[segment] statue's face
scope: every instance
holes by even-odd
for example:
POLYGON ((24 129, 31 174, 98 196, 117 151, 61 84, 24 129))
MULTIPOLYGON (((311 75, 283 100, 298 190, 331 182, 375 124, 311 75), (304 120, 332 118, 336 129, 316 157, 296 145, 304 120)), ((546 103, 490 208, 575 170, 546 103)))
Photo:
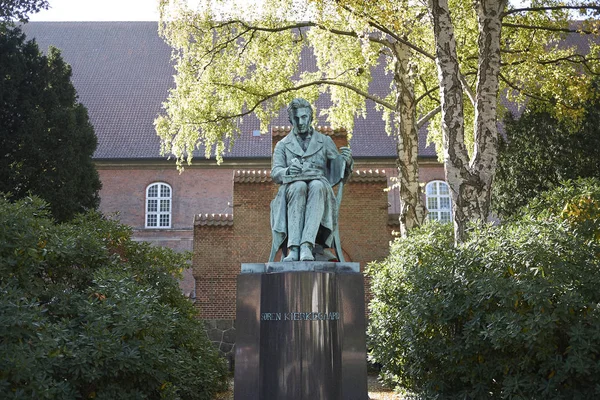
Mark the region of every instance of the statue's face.
POLYGON ((311 116, 310 109, 306 108, 299 108, 295 110, 294 123, 296 127, 299 134, 304 134, 308 133, 311 121, 311 116))

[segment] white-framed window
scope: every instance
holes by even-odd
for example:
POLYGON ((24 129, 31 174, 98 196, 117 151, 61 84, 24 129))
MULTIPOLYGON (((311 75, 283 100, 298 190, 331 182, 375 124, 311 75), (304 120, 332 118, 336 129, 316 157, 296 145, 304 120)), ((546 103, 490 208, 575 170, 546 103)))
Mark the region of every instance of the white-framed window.
POLYGON ((158 228, 163 229, 172 227, 171 226, 172 194, 172 189, 170 185, 162 182, 158 182, 149 185, 146 190, 146 219, 145 228, 158 228))
POLYGON ((428 211, 428 219, 443 222, 452 222, 451 201, 449 187, 445 181, 432 181, 427 184, 425 189, 426 195, 426 203, 428 211))

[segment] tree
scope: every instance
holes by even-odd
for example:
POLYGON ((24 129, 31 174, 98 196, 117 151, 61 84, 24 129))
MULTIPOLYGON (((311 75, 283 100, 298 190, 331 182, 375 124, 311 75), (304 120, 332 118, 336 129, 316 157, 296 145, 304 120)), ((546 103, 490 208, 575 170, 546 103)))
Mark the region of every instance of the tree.
POLYGON ((556 104, 549 110, 547 103, 531 102, 519 118, 509 114, 504 119, 506 138, 500 143, 497 173, 492 204, 495 212, 500 216, 505 218, 517 215, 520 208, 543 192, 558 187, 560 182, 573 179, 600 176, 600 91, 600 83, 597 79, 590 87, 591 99, 583 106, 584 112, 580 123, 575 127, 559 118, 556 104))
POLYGON ((389 384, 415 393, 409 398, 478 399, 504 399, 508 398, 547 399, 597 398, 600 394, 596 378, 600 368, 596 355, 600 352, 600 314, 596 306, 600 299, 600 257, 600 179, 587 179, 569 184, 544 194, 527 208, 520 218, 503 224, 474 228, 465 242, 457 246, 452 241, 449 226, 434 224, 412 231, 408 238, 396 239, 387 259, 369 268, 373 298, 370 304, 370 322, 369 331, 372 360, 383 365, 382 378, 389 384))
POLYGON ((37 12, 43 9, 47 9, 49 5, 47 0, 0 0, 0 21, 8 22, 16 19, 22 22, 26 22, 28 19, 28 14, 37 12))
MULTIPOLYGON (((398 177, 403 212, 400 219, 403 233, 420 224, 416 128, 438 113, 441 119, 432 121, 441 133, 436 143, 443 156, 447 179, 452 193, 456 241, 465 240, 467 222, 471 220, 487 221, 490 209, 491 188, 495 173, 498 139, 496 124, 499 92, 503 83, 522 95, 516 82, 518 66, 531 69, 530 76, 541 76, 553 67, 552 75, 564 77, 565 64, 589 64, 593 60, 571 57, 569 63, 552 62, 539 58, 561 30, 550 26, 543 38, 530 47, 523 46, 530 27, 542 29, 552 21, 563 26, 570 16, 562 11, 574 8, 576 2, 537 7, 507 10, 507 0, 484 0, 473 2, 433 0, 425 4, 418 2, 379 2, 310 0, 306 3, 288 0, 272 0, 250 12, 244 9, 227 13, 215 8, 208 1, 196 14, 173 1, 162 0, 161 5, 161 32, 175 49, 178 62, 177 88, 172 91, 166 106, 166 114, 156 120, 157 131, 163 142, 163 153, 173 153, 180 161, 189 160, 198 143, 206 145, 207 157, 214 145, 217 156, 224 150, 223 139, 235 139, 242 117, 255 112, 264 126, 291 96, 302 95, 312 101, 323 92, 330 95, 333 106, 323 111, 331 125, 352 128, 354 118, 364 114, 366 100, 373 101, 382 111, 390 130, 398 140, 398 177), (393 72, 389 91, 378 95, 369 91, 370 72, 375 66, 393 72), (318 72, 299 71, 298 60, 305 46, 314 51, 318 72), (501 41, 505 17, 512 22, 510 40, 501 41), (502 54, 512 54, 509 65, 502 65, 502 54), (501 68, 512 67, 501 80, 501 68), (430 80, 436 66, 438 81, 430 80), (436 84, 440 95, 435 96, 436 84)), ((578 7, 599 10, 598 6, 577 3, 578 7)), ((537 90, 534 85, 527 85, 531 93, 537 90)))
POLYGON ((131 240, 131 228, 105 218, 95 211, 80 215, 70 222, 57 224, 50 217, 47 206, 41 199, 28 197, 11 203, 0 196, 0 293, 0 391, 3 399, 74 399, 78 398, 131 399, 186 399, 209 400, 226 384, 226 370, 224 362, 210 341, 192 303, 181 294, 176 277, 188 265, 189 255, 131 240))
MULTIPOLYGON (((424 79, 418 93, 413 90, 416 64, 411 61, 413 45, 402 39, 400 33, 379 24, 376 18, 362 18, 360 10, 339 6, 331 12, 318 12, 318 6, 286 0, 267 2, 259 15, 251 15, 245 10, 226 16, 205 2, 206 9, 196 13, 170 1, 161 1, 161 32, 176 51, 178 63, 177 87, 172 91, 166 106, 166 114, 156 119, 157 132, 163 141, 163 153, 176 155, 180 165, 185 160, 191 162, 193 151, 200 144, 205 145, 207 158, 213 152, 219 160, 225 148, 223 143, 227 139, 234 141, 244 117, 254 113, 259 117, 264 132, 270 120, 294 97, 301 96, 313 102, 322 94, 329 94, 333 106, 320 110, 334 128, 342 127, 352 132, 355 118, 365 115, 367 100, 379 108, 388 126, 388 133, 396 135, 398 143, 398 183, 402 202, 400 220, 402 234, 422 223, 425 215, 418 178, 417 152, 418 146, 417 131, 432 115, 417 111, 418 103, 437 102, 424 79), (391 74, 389 89, 378 93, 368 90, 373 68, 387 69, 391 74), (314 56, 317 69, 313 72, 300 70, 300 58, 314 56), (314 13, 314 18, 307 18, 309 13, 314 13)), ((427 37, 416 8, 409 12, 415 22, 402 25, 399 14, 385 23, 395 26, 404 26, 423 38, 427 37)), ((429 55, 429 64, 423 63, 423 69, 434 67, 429 55)))
POLYGON ((51 47, 47 56, 42 55, 34 41, 26 41, 19 28, 0 27, 0 121, 0 170, 3 178, 0 184, 0 191, 10 193, 13 198, 23 198, 31 192, 41 197, 50 203, 54 217, 61 221, 69 219, 76 213, 95 208, 100 204, 98 194, 101 184, 91 158, 97 146, 97 140, 84 106, 77 102, 76 92, 71 82, 71 69, 62 59, 57 49, 51 47))
MULTIPOLYGON (((465 229, 468 221, 486 221, 490 213, 491 193, 497 161, 498 133, 496 124, 500 81, 518 93, 515 97, 533 96, 548 99, 547 92, 554 94, 564 85, 568 77, 574 77, 571 91, 581 91, 581 65, 591 71, 590 65, 599 61, 599 57, 588 58, 569 47, 560 51, 556 33, 577 32, 589 34, 595 30, 569 29, 570 10, 577 9, 585 16, 600 9, 595 3, 540 1, 533 7, 507 9, 507 0, 479 0, 474 3, 477 20, 477 48, 476 65, 463 64, 476 73, 476 88, 471 100, 474 109, 473 148, 470 156, 465 143, 465 119, 461 86, 461 65, 458 54, 451 8, 447 0, 430 0, 429 4, 436 45, 436 52, 442 108, 442 132, 446 177, 452 193, 456 241, 460 242, 466 239, 465 229), (503 53, 510 60, 503 65, 509 69, 504 78, 501 73, 503 53), (520 87, 514 82, 523 82, 519 78, 526 71, 530 81, 520 87), (511 29, 508 39, 502 40, 503 25, 511 29), (556 50, 557 55, 553 54, 548 61, 547 50, 556 50), (528 34, 529 30, 540 34, 536 39, 528 34), (504 20, 513 18, 514 22, 504 20), (554 79, 543 79, 554 76, 554 79)), ((592 46, 593 53, 599 50, 592 46)), ((592 18, 591 24, 598 22, 592 18)), ((586 95, 580 92, 580 98, 586 95)))

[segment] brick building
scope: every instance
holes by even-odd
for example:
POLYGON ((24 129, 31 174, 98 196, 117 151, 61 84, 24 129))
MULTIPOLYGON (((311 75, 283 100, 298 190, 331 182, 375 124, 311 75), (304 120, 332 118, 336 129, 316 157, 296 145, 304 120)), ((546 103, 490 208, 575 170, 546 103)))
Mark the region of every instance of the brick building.
MULTIPOLYGON (((271 124, 272 135, 259 135, 257 120, 245 120, 242 134, 220 164, 203 158, 201 148, 192 166, 187 166, 181 175, 176 169, 174 161, 160 156, 160 143, 152 124, 167 97, 175 72, 170 59, 171 50, 158 35, 156 22, 31 22, 22 27, 28 38, 35 38, 43 52, 51 45, 59 48, 65 61, 72 66, 74 83, 81 101, 87 108, 99 142, 94 158, 102 183, 100 208, 106 214, 119 213, 120 220, 133 228, 134 238, 179 250, 194 250, 193 265, 182 284, 184 292, 195 298, 203 318, 210 321, 211 333, 222 340, 222 351, 230 351, 235 302, 235 279, 241 262, 266 262, 270 251, 269 203, 277 190, 268 175, 273 144, 287 132, 282 127, 289 125, 285 111, 271 124)), ((367 110, 367 118, 357 120, 351 144, 355 161, 355 172, 345 188, 340 217, 340 237, 347 260, 360 262, 362 268, 370 261, 385 257, 392 230, 397 227, 398 193, 384 191, 395 174, 396 144, 394 138, 387 136, 381 116, 370 103, 367 110)), ((433 146, 425 147, 425 131, 420 133, 419 163, 421 179, 429 194, 427 201, 432 216, 443 219, 450 217, 443 167, 437 160, 433 146)), ((388 80, 381 71, 381 77, 374 79, 370 91, 387 90, 388 80)), ((347 137, 320 127, 340 145, 347 137)), ((320 99, 315 106, 316 110, 327 99, 320 99)))

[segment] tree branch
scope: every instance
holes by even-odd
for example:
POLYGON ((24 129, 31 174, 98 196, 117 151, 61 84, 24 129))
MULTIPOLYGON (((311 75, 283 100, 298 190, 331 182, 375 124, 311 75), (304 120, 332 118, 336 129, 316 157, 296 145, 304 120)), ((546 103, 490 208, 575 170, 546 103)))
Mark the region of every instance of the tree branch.
MULTIPOLYGON (((287 30, 307 28, 308 27, 315 27, 329 32, 336 35, 355 37, 359 37, 357 33, 353 31, 346 31, 327 27, 324 25, 313 22, 304 22, 286 25, 286 26, 270 28, 266 27, 251 25, 244 21, 238 20, 230 21, 227 25, 231 23, 237 23, 246 28, 246 32, 248 31, 269 32, 273 33, 282 32, 287 30)), ((383 45, 389 48, 389 41, 378 37, 374 35, 371 35, 367 37, 369 40, 383 45)), ((226 26, 226 24, 220 24, 213 27, 216 29, 226 26)))
MULTIPOLYGON (((415 51, 432 60, 435 60, 435 57, 430 53, 420 47, 415 45, 408 41, 403 38, 376 21, 366 15, 359 15, 359 16, 367 18, 369 25, 387 35, 395 40, 404 44, 415 51)), ((348 6, 342 5, 341 7, 348 12, 352 14, 357 15, 357 13, 348 6)))
POLYGON ((600 61, 600 58, 592 57, 594 58, 588 58, 583 55, 579 54, 572 54, 567 56, 561 57, 555 59, 543 61, 544 60, 537 61, 538 64, 545 65, 558 63, 562 61, 567 61, 573 63, 578 63, 585 64, 590 61, 600 61))
MULTIPOLYGON (((553 59, 549 60, 543 60, 531 61, 534 63, 541 65, 546 65, 555 64, 559 63, 563 61, 568 62, 575 64, 580 64, 584 66, 591 74, 595 75, 599 75, 600 73, 595 71, 589 64, 589 62, 595 62, 600 61, 600 58, 594 57, 588 58, 583 55, 579 54, 572 54, 566 56, 553 59)), ((522 59, 522 60, 515 61, 508 63, 502 63, 501 65, 502 67, 511 66, 515 66, 523 64, 529 60, 522 59)))
POLYGON ((283 89, 269 94, 261 94, 251 91, 247 88, 242 86, 233 84, 216 82, 211 82, 212 85, 235 89, 260 98, 252 107, 241 113, 219 116, 213 119, 202 121, 204 123, 217 123, 223 121, 246 116, 254 112, 259 105, 271 99, 286 93, 297 91, 307 87, 321 85, 329 85, 340 86, 349 89, 362 96, 394 111, 393 105, 383 100, 349 84, 326 79, 322 79, 298 85, 292 88, 283 89))
POLYGON ((544 30, 554 32, 578 33, 590 34, 594 34, 594 31, 581 30, 566 28, 555 27, 543 26, 530 25, 510 23, 505 23, 501 24, 505 27, 509 27, 525 29, 536 30, 544 30))
POLYGON ((529 7, 512 9, 505 11, 502 15, 503 17, 512 14, 523 12, 539 12, 556 10, 567 9, 576 10, 583 9, 596 10, 600 10, 600 6, 588 5, 590 6, 558 6, 536 7, 529 7))
POLYGON ((461 83, 463 88, 471 102, 474 107, 476 107, 477 102, 475 94, 466 80, 465 76, 461 73, 459 73, 459 79, 461 83))
MULTIPOLYGON (((504 82, 512 89, 517 91, 523 94, 527 97, 544 102, 551 103, 555 102, 554 98, 549 99, 541 96, 526 92, 526 91, 519 87, 515 84, 511 82, 500 73, 499 78, 504 82)), ((568 105, 563 102, 560 102, 561 105, 567 108, 572 109, 576 109, 576 108, 568 105)))
POLYGON ((418 104, 423 98, 428 97, 435 101, 439 102, 439 98, 435 98, 430 95, 434 92, 434 91, 439 90, 439 86, 433 87, 435 88, 428 89, 425 81, 421 75, 419 75, 419 79, 423 85, 425 90, 425 92, 415 100, 415 104, 418 104))
POLYGON ((418 120, 416 125, 418 130, 424 125, 433 117, 438 113, 441 111, 441 106, 439 106, 429 112, 418 120))
MULTIPOLYGON (((369 24, 373 27, 388 35, 397 41, 402 43, 415 51, 432 60, 435 61, 435 57, 434 55, 404 39, 401 37, 375 21, 371 18, 369 18, 369 24)), ((463 74, 459 72, 459 79, 463 88, 470 100, 474 107, 476 105, 476 101, 474 93, 463 74)), ((356 14, 352 9, 346 6, 342 6, 345 10, 351 13, 356 14)))

